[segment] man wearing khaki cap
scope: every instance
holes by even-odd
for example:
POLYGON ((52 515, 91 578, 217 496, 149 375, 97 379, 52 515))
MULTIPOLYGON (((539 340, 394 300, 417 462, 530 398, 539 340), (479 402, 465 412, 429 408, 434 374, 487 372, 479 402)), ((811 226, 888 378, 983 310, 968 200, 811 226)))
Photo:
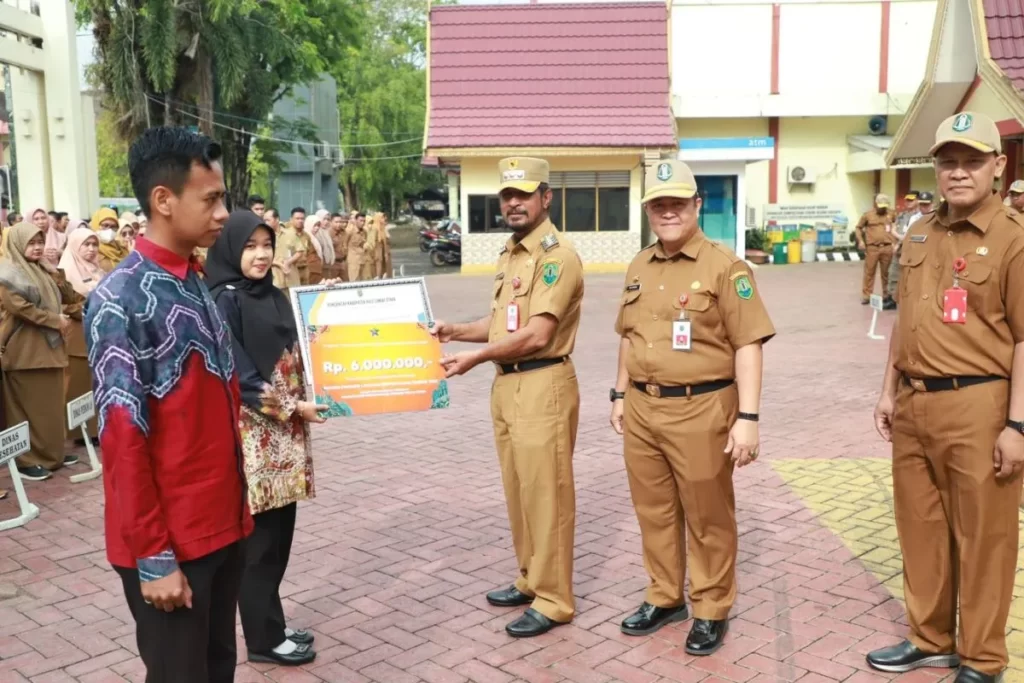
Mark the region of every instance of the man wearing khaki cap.
POLYGON ((486 594, 489 604, 505 607, 532 605, 524 614, 506 626, 507 634, 520 638, 540 635, 572 619, 575 612, 572 584, 575 512, 573 457, 579 414, 579 393, 575 368, 569 357, 574 348, 584 290, 580 257, 547 216, 552 200, 547 161, 517 156, 499 161, 499 194, 502 216, 513 233, 499 253, 498 267, 491 294, 490 313, 472 324, 453 324, 435 321, 431 329, 441 342, 456 341, 487 343, 479 349, 446 356, 441 360, 448 377, 465 373, 482 362, 494 362, 498 373, 492 387, 491 410, 519 575, 512 586, 486 594))
POLYGON ((1007 197, 1009 200, 1009 205, 1018 211, 1024 211, 1024 180, 1015 180, 1010 186, 1008 190, 1007 197))
POLYGON ((938 188, 945 201, 911 225, 902 247, 899 308, 885 368, 882 394, 875 410, 876 429, 892 445, 893 505, 904 565, 904 588, 910 633, 903 643, 869 653, 866 661, 876 669, 897 674, 921 667, 959 667, 956 683, 983 683, 997 680, 1008 661, 1005 633, 1017 566, 1019 505, 1024 452, 1024 383, 1012 374, 1024 364, 1024 221, 1016 209, 1005 207, 993 187, 1007 165, 996 124, 981 114, 963 112, 947 119, 938 129, 933 147, 938 188))
POLYGON ((899 239, 895 233, 896 217, 892 210, 889 197, 879 193, 875 198, 873 210, 863 214, 856 226, 855 231, 858 248, 865 252, 864 271, 862 286, 862 304, 867 305, 874 288, 875 274, 879 270, 882 296, 888 299, 888 280, 894 248, 899 239))
POLYGON ((620 338, 616 384, 610 393, 612 428, 624 437, 625 461, 632 499, 641 530, 644 564, 650 578, 643 605, 620 624, 623 634, 647 636, 668 623, 688 619, 684 595, 686 567, 690 568, 690 591, 694 620, 685 647, 690 655, 710 655, 721 647, 728 627, 728 616, 736 597, 735 573, 737 534, 732 476, 734 466, 743 467, 758 458, 758 419, 762 373, 762 344, 776 334, 747 264, 727 248, 705 238, 698 225, 701 203, 695 178, 686 163, 665 159, 647 169, 643 202, 650 226, 659 241, 637 254, 628 269, 615 326, 620 338))

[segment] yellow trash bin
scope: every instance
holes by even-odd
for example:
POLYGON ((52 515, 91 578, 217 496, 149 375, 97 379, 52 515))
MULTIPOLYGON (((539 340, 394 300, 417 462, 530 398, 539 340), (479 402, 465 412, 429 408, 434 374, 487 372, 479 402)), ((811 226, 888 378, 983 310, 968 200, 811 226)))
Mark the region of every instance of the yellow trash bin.
POLYGON ((801 262, 802 247, 800 240, 794 240, 789 242, 788 247, 788 264, 797 264, 801 262))

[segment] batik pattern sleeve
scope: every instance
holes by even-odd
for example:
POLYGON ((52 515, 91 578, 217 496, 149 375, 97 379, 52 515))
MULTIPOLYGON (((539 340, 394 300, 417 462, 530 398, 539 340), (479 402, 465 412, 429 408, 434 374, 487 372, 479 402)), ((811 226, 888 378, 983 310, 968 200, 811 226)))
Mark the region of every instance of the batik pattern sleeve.
POLYGON ((149 581, 165 577, 178 569, 160 501, 148 448, 149 421, 147 397, 142 389, 144 380, 136 360, 138 356, 130 318, 117 301, 93 299, 86 318, 86 338, 90 365, 93 369, 95 401, 99 418, 101 445, 104 457, 104 476, 109 477, 114 497, 105 504, 118 506, 121 536, 137 561, 140 580, 149 581))

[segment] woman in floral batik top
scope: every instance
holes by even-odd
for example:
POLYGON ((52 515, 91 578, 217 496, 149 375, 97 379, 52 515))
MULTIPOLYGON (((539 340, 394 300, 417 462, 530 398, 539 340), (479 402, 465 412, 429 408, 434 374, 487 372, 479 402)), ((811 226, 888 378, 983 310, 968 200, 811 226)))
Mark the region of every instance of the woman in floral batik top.
POLYGON ((271 268, 275 250, 275 233, 253 211, 241 210, 231 214, 219 239, 208 251, 206 263, 207 284, 231 332, 235 364, 240 383, 242 399, 240 426, 250 508, 256 526, 246 545, 246 565, 239 598, 239 609, 250 661, 290 665, 306 664, 315 658, 311 633, 286 628, 279 590, 288 562, 296 521, 297 502, 314 498, 311 440, 308 422, 324 422, 319 412, 328 408, 305 401, 297 330, 289 301, 273 284, 271 268))

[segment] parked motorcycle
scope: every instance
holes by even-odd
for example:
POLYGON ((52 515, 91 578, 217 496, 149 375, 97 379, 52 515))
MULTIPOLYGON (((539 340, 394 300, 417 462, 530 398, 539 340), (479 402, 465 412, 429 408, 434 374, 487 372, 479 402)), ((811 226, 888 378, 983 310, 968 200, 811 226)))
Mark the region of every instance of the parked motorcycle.
POLYGON ((429 251, 430 260, 433 266, 438 267, 457 265, 461 265, 461 234, 457 232, 453 232, 441 235, 430 244, 429 251))
POLYGON ((452 232, 459 232, 458 224, 449 218, 445 218, 431 224, 419 231, 419 247, 422 252, 428 252, 430 248, 431 243, 439 237, 444 236, 452 232))

